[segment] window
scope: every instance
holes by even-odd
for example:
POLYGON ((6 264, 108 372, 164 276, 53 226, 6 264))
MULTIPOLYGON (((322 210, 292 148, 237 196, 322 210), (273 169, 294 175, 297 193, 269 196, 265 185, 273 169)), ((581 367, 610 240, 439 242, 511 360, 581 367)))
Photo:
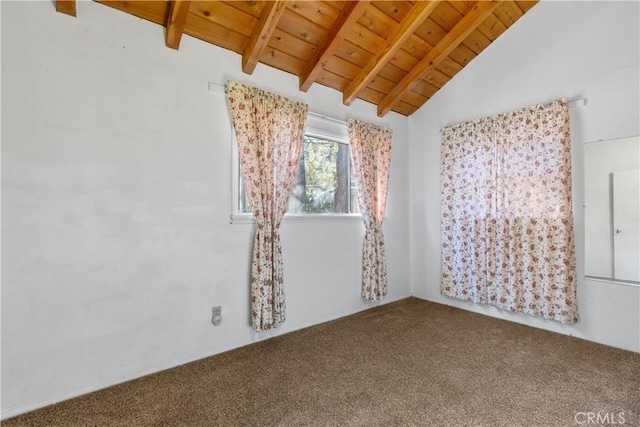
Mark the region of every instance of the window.
MULTIPOLYGON (((323 217, 344 217, 351 216, 360 217, 355 182, 352 177, 350 151, 347 133, 346 123, 310 113, 308 120, 296 177, 286 217, 311 218, 319 214, 323 217)), ((233 221, 250 219, 251 207, 245 190, 237 152, 237 147, 234 142, 234 210, 233 221)))

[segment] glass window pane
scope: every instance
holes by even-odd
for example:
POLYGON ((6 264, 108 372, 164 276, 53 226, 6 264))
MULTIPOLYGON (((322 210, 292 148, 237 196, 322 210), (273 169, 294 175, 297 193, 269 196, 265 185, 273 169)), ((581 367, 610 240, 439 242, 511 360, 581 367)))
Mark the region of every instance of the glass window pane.
MULTIPOLYGON (((288 213, 355 213, 359 212, 354 182, 352 182, 349 145, 305 134, 296 177, 288 207, 288 213)), ((241 212, 251 213, 251 207, 240 175, 239 195, 241 212)))
POLYGON ((305 135, 303 148, 288 213, 349 213, 349 193, 350 189, 349 170, 349 145, 305 135))

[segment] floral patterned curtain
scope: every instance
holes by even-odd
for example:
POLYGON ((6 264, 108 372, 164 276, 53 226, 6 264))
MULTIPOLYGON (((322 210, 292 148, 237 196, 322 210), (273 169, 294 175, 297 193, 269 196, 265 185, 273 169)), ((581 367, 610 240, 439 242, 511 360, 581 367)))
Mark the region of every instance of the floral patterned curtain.
POLYGON ((547 106, 537 106, 498 116, 446 127, 442 131, 441 202, 442 276, 441 291, 443 295, 495 306, 503 309, 530 314, 567 323, 576 323, 579 319, 576 297, 576 269, 572 211, 571 158, 568 105, 567 100, 558 100, 547 106))
POLYGON ((351 119, 348 122, 349 140, 352 152, 353 174, 358 190, 358 199, 365 227, 363 250, 362 297, 372 301, 380 299, 387 294, 387 275, 384 238, 382 226, 385 210, 391 154, 391 145, 392 133, 390 129, 351 119))
POLYGON ((254 242, 251 281, 252 327, 257 331, 270 329, 278 326, 285 321, 285 300, 283 282, 283 264, 279 229, 283 215, 286 211, 297 169, 308 111, 308 106, 259 89, 228 81, 227 89, 232 119, 236 135, 242 172, 252 210, 257 226, 254 242))

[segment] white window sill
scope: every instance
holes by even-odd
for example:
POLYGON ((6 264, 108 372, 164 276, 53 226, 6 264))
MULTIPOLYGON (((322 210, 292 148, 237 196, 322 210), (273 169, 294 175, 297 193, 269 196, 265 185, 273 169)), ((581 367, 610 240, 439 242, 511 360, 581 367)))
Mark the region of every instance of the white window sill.
MULTIPOLYGON (((362 221, 362 214, 284 214, 283 222, 314 221, 362 221)), ((230 224, 254 224, 255 222, 252 214, 242 214, 232 214, 230 217, 230 224)))

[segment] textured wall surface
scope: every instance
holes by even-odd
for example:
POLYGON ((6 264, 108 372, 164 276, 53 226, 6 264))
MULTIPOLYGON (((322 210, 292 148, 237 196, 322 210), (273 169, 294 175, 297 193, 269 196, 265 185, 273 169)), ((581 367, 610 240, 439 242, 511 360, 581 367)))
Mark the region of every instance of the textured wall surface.
POLYGON ((78 2, 77 19, 56 12, 52 2, 2 2, 2 417, 7 416, 276 335, 360 311, 372 306, 360 297, 361 255, 364 230, 361 220, 331 221, 284 221, 282 228, 288 321, 277 331, 255 335, 249 327, 249 277, 253 224, 230 224, 231 205, 232 147, 230 124, 224 94, 208 91, 209 82, 221 83, 231 78, 309 103, 310 110, 344 118, 348 115, 392 127, 394 140, 387 214, 385 225, 390 291, 383 303, 410 296, 407 118, 393 114, 379 120, 373 105, 358 101, 349 108, 341 106, 341 93, 316 84, 306 94, 298 91, 298 80, 294 76, 260 65, 251 77, 242 73, 240 56, 184 35, 179 51, 164 47, 164 28, 93 2, 78 2), (216 328, 210 323, 212 305, 222 305, 223 324, 216 328))

